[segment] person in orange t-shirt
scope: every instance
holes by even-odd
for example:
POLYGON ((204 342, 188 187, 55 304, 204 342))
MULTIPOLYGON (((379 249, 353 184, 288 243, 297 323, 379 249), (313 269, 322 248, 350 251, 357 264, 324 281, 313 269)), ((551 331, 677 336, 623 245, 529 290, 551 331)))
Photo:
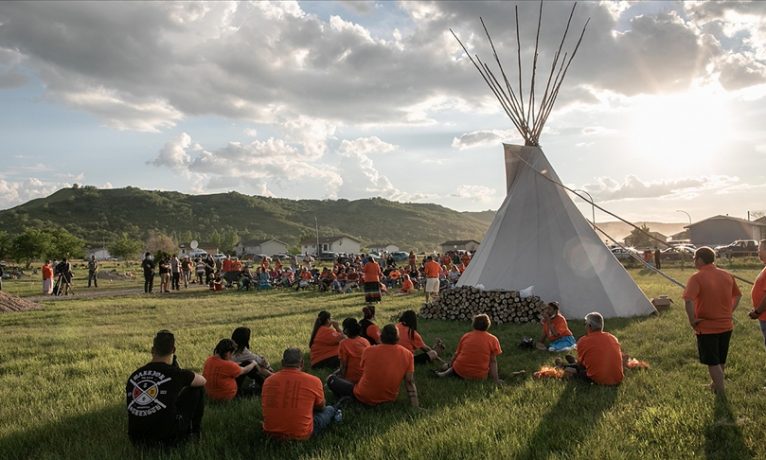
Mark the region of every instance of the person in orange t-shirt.
POLYGON ((721 394, 725 391, 724 372, 733 325, 733 313, 739 303, 741 293, 732 275, 714 265, 715 253, 710 247, 702 247, 695 250, 694 263, 698 271, 689 278, 683 296, 689 323, 696 333, 698 353, 700 362, 707 365, 711 379, 710 388, 717 393, 721 394))
POLYGON ((372 345, 376 345, 380 343, 380 336, 381 332, 379 327, 374 323, 376 310, 374 305, 369 305, 362 308, 363 318, 359 323, 361 329, 360 336, 364 338, 372 345))
POLYGON ((365 302, 368 304, 372 304, 381 301, 380 278, 382 272, 379 264, 370 256, 369 259, 363 267, 363 278, 364 284, 365 302))
POLYGON ((580 338, 577 343, 577 362, 572 365, 568 365, 564 368, 568 375, 601 385, 618 385, 624 379, 623 366, 623 358, 620 344, 616 337, 609 333, 603 331, 604 322, 602 314, 596 312, 591 312, 585 316, 586 330, 586 335, 580 338))
POLYGON ((313 368, 326 368, 337 369, 340 365, 338 344, 345 338, 337 322, 332 320, 329 312, 325 311, 320 311, 316 319, 309 342, 311 366, 313 368))
POLYGON ((426 345, 421 336, 417 331, 417 316, 414 310, 407 310, 400 315, 399 322, 395 325, 399 333, 399 344, 410 351, 414 354, 416 350, 424 351, 414 356, 415 364, 422 364, 437 361, 446 366, 446 363, 438 355, 444 351, 444 345, 441 339, 436 339, 435 350, 426 345))
POLYGON ((242 367, 232 360, 232 355, 236 348, 235 342, 230 339, 222 339, 215 348, 214 354, 207 359, 204 365, 203 372, 203 376, 206 379, 205 388, 207 396, 212 400, 217 401, 228 401, 234 399, 239 393, 237 378, 252 371, 256 366, 255 362, 249 364, 249 365, 242 367))
POLYGON ((438 297, 439 293, 440 283, 439 278, 441 270, 439 263, 434 260, 432 256, 428 256, 424 265, 424 271, 426 279, 425 290, 425 302, 428 303, 431 296, 438 297))
POLYGON ((266 434, 281 439, 307 440, 321 432, 332 424, 338 409, 333 406, 325 406, 325 400, 323 386, 320 379, 302 371, 303 365, 303 356, 301 350, 294 348, 289 348, 283 352, 282 369, 265 380, 262 391, 261 398, 263 420, 263 429, 266 434))
POLYGON ((53 270, 52 265, 50 259, 42 266, 42 274, 43 294, 48 295, 52 294, 53 288, 53 270))
POLYGON ((442 372, 435 373, 439 377, 445 377, 452 375, 468 380, 485 380, 489 374, 497 385, 502 383, 499 377, 497 362, 496 358, 502 351, 497 337, 487 332, 491 324, 490 317, 484 313, 473 317, 473 331, 464 334, 461 338, 449 368, 442 372))
POLYGON ((338 377, 328 380, 328 386, 338 398, 352 397, 365 405, 375 405, 395 401, 398 397, 401 382, 404 381, 411 405, 415 407, 419 406, 417 391, 414 380, 414 360, 411 352, 398 344, 399 336, 398 330, 393 324, 388 324, 381 330, 381 345, 365 348, 361 359, 362 375, 357 384, 338 377))
MULTIPOLYGON (((759 319, 760 328, 766 344, 766 266, 757 277, 751 291, 751 295, 753 308, 749 314, 750 319, 759 319)), ((766 240, 760 240, 758 256, 762 263, 766 264, 766 240)))
POLYGON ((536 347, 541 350, 547 350, 553 352, 559 352, 568 351, 576 346, 576 341, 572 333, 569 329, 566 319, 560 314, 558 302, 549 302, 543 312, 542 323, 542 335, 536 347))
POLYGON ((358 382, 362 375, 361 358, 365 349, 371 346, 369 342, 364 338, 360 336, 361 327, 355 318, 346 318, 343 322, 343 331, 347 338, 342 340, 339 346, 340 369, 329 376, 327 381, 329 386, 334 378, 341 378, 354 384, 358 382))
POLYGON ((410 294, 414 292, 414 284, 411 279, 409 275, 405 274, 403 278, 402 285, 401 289, 398 291, 402 294, 410 294))

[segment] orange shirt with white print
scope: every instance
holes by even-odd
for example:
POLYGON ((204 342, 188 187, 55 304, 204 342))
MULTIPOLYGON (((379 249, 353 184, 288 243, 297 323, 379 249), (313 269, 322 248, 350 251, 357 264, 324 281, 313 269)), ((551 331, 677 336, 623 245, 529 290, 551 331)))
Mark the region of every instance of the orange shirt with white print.
POLYGON ((305 440, 311 437, 313 430, 313 409, 323 407, 325 403, 323 385, 320 379, 295 368, 283 368, 264 381, 261 397, 263 421, 263 429, 266 433, 279 438, 305 440))
POLYGON ((695 307, 695 317, 700 321, 695 328, 696 334, 714 334, 726 332, 733 329, 732 310, 733 299, 742 295, 732 275, 711 263, 701 266, 697 273, 693 274, 688 281, 682 297, 693 302, 695 307))

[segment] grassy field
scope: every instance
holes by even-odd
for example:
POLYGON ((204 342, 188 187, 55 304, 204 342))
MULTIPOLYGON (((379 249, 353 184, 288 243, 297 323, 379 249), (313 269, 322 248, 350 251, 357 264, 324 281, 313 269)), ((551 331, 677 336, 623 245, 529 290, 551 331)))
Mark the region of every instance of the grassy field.
MULTIPOLYGON (((208 459, 231 458, 398 458, 552 458, 763 458, 762 429, 766 420, 763 342, 756 323, 747 319, 750 286, 740 285, 747 293, 737 314, 728 370, 728 400, 717 400, 702 387, 707 380, 707 370, 697 362, 694 338, 687 325, 680 303, 680 289, 654 274, 631 271, 649 298, 666 293, 676 301, 671 311, 658 317, 607 321, 606 328, 620 339, 625 352, 650 362, 651 370, 629 372, 619 388, 603 388, 575 383, 533 379, 530 374, 555 356, 545 352, 519 350, 516 345, 523 336, 538 336, 538 325, 505 325, 493 328, 506 352, 498 359, 505 386, 431 378, 427 367, 418 367, 416 374, 422 410, 410 409, 403 394, 397 403, 371 408, 350 405, 344 412, 344 421, 317 439, 301 443, 275 442, 262 435, 259 399, 243 400, 223 405, 207 404, 201 441, 166 453, 133 449, 128 441, 123 389, 128 373, 148 361, 153 332, 166 327, 176 332, 179 361, 184 366, 199 370, 218 339, 229 336, 234 327, 245 324, 254 330, 253 348, 277 363, 285 346, 306 347, 314 316, 325 308, 337 318, 360 314, 362 294, 336 295, 292 291, 211 293, 191 290, 173 295, 140 295, 45 302, 45 310, 0 315, 0 458, 149 458, 208 459), (511 371, 527 369, 526 376, 510 377, 511 371)), ((469 324, 422 320, 422 333, 428 343, 441 336, 451 351, 469 324)), ((385 298, 377 320, 382 324, 398 311, 419 307, 420 297, 385 298)), ((569 324, 576 336, 584 333, 581 319, 572 317, 569 324)), ((670 270, 673 276, 684 282, 693 271, 670 270)), ((753 280, 757 270, 738 270, 740 276, 753 280)))

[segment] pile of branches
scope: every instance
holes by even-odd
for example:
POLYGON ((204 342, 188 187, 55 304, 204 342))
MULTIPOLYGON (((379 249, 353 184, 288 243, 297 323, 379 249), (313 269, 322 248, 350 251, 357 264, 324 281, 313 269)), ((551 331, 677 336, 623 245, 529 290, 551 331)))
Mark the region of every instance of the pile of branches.
POLYGON ((7 294, 1 291, 0 292, 0 313, 9 312, 16 312, 32 310, 37 310, 42 308, 39 304, 7 294))
POLYGON ((470 287, 463 286, 440 292, 440 297, 435 302, 423 305, 419 313, 422 318, 461 321, 470 321, 475 315, 484 313, 489 315, 494 324, 539 322, 544 308, 545 304, 538 296, 522 297, 518 291, 491 291, 470 287))

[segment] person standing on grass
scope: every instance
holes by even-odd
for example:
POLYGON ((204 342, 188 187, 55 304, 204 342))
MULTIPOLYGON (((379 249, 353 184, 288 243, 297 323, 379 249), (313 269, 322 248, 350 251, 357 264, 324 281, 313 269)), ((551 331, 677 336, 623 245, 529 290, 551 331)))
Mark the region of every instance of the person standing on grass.
POLYGON ((497 356, 503 353, 497 337, 487 332, 491 324, 490 316, 483 314, 473 317, 473 331, 467 333, 462 336, 459 342, 454 356, 449 367, 444 371, 435 373, 439 377, 446 377, 452 375, 468 380, 485 380, 489 374, 497 385, 503 383, 499 377, 497 361, 497 356))
POLYGON ((95 258, 95 255, 91 255, 91 257, 88 262, 88 288, 92 287, 91 286, 91 282, 93 283, 93 287, 97 288, 97 279, 98 263, 95 258))
POLYGON ((51 295, 53 291, 53 269, 51 260, 47 260, 45 264, 43 265, 41 270, 42 272, 43 294, 46 295, 51 295))
POLYGON ((255 369, 256 363, 252 362, 242 367, 231 358, 236 349, 236 345, 234 341, 230 339, 221 339, 214 349, 214 354, 209 357, 204 364, 203 375, 206 380, 205 388, 207 396, 212 400, 217 401, 228 401, 232 400, 237 396, 252 396, 256 391, 248 391, 247 389, 239 387, 240 382, 239 377, 247 374, 255 369))
POLYGON ((623 357, 620 344, 614 335, 603 331, 604 323, 603 316, 597 312, 591 312, 585 316, 586 334, 577 341, 577 360, 567 354, 567 360, 570 364, 565 365, 559 358, 555 359, 557 366, 562 366, 570 377, 579 378, 592 383, 611 386, 620 384, 624 377, 623 364, 623 357))
POLYGON ((264 433, 279 439, 307 440, 329 427, 335 419, 338 408, 334 406, 326 406, 322 381, 317 377, 303 372, 303 354, 298 348, 288 348, 283 352, 282 369, 264 381, 261 397, 264 433))
POLYGON ((141 265, 143 270, 144 278, 144 289, 145 293, 152 293, 154 277, 155 273, 154 271, 155 267, 155 263, 152 256, 150 252, 146 252, 143 260, 141 265))
POLYGON ((683 294, 688 321, 696 335, 700 363, 708 366, 711 381, 710 388, 717 393, 721 394, 725 392, 724 373, 733 326, 733 314, 741 298, 741 293, 732 275, 715 265, 715 253, 710 247, 701 247, 694 252, 694 264, 698 271, 690 277, 683 294))
POLYGON ((380 266, 371 256, 369 259, 363 266, 363 277, 364 284, 365 302, 370 305, 381 301, 380 277, 382 276, 382 271, 380 266))
POLYGON ((431 296, 438 299, 440 284, 439 278, 441 271, 441 267, 438 262, 434 261, 432 256, 428 256, 425 264, 424 265, 424 271, 426 279, 425 288, 425 302, 429 304, 431 296))
POLYGON ((161 292, 168 293, 170 292, 170 286, 171 266, 169 257, 167 255, 163 255, 159 262, 159 272, 161 284, 160 283, 161 292))
POLYGON ((311 367, 315 369, 318 368, 326 368, 337 369, 340 365, 338 345, 345 337, 337 321, 332 320, 330 312, 324 311, 320 311, 315 321, 311 336, 309 343, 311 367))
MULTIPOLYGON (((753 308, 749 314, 750 319, 759 319, 760 328, 766 345, 766 266, 757 277, 751 291, 751 295, 753 308)), ((761 262, 766 264, 766 239, 760 241, 758 252, 758 256, 761 262)))
POLYGON ((173 290, 180 290, 181 265, 181 261, 178 259, 177 255, 173 254, 170 260, 171 274, 171 285, 173 290))
POLYGON ((352 397, 363 404, 372 406, 395 401, 398 397, 402 380, 406 387, 410 403, 414 407, 419 407, 418 394, 414 379, 414 361, 412 352, 398 344, 399 334, 397 327, 392 324, 387 324, 381 331, 381 345, 368 347, 363 352, 361 361, 362 373, 360 381, 356 384, 340 377, 328 379, 328 386, 335 396, 341 399, 348 397, 352 397))
POLYGON ((175 338, 172 332, 162 329, 154 336, 151 361, 131 374, 126 385, 126 400, 128 416, 128 432, 130 440, 135 444, 141 444, 172 446, 191 437, 199 437, 204 407, 204 386, 207 379, 193 371, 179 368, 175 358, 175 338))

